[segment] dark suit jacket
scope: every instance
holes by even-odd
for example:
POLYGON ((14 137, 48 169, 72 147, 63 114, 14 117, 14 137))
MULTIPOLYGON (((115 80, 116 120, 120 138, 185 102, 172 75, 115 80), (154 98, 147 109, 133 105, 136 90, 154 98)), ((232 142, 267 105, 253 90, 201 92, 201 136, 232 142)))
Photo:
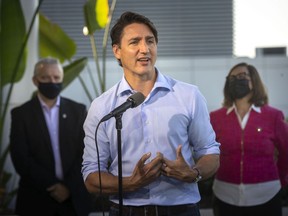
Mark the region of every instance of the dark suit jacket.
POLYGON ((81 168, 83 149, 84 145, 83 140, 84 136, 83 125, 86 115, 86 110, 85 105, 77 103, 66 98, 61 98, 60 102, 59 125, 59 138, 60 152, 64 175, 64 180, 60 180, 55 176, 54 159, 49 133, 46 124, 45 119, 38 97, 35 97, 19 107, 15 108, 11 111, 12 120, 10 138, 12 160, 15 168, 20 177, 19 185, 16 204, 16 212, 29 212, 29 215, 53 215, 54 209, 65 208, 65 204, 60 204, 50 197, 49 193, 45 190, 50 186, 60 182, 67 186, 70 191, 72 202, 79 216, 87 216, 91 210, 91 198, 85 187, 81 173, 81 168))

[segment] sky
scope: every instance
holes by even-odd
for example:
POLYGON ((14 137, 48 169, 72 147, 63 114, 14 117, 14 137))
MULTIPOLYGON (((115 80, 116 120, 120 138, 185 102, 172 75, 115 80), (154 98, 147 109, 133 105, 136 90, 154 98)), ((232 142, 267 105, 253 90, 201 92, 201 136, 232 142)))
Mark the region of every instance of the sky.
POLYGON ((254 58, 255 56, 255 48, 266 47, 283 47, 283 46, 288 48, 288 0, 234 0, 234 21, 235 19, 234 28, 234 54, 239 57, 243 57, 244 56, 254 58))

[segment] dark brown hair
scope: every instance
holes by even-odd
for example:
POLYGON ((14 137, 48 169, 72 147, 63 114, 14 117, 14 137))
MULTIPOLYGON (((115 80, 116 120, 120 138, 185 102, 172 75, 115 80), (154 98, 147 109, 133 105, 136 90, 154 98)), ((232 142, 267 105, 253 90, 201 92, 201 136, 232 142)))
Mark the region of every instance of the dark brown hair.
POLYGON ((144 16, 133 12, 127 11, 128 12, 124 12, 116 22, 116 23, 112 28, 110 32, 110 36, 112 41, 112 47, 115 43, 116 44, 120 46, 122 45, 120 44, 121 40, 123 31, 126 26, 134 23, 138 23, 147 25, 150 29, 155 37, 156 43, 158 43, 158 33, 155 26, 154 25, 148 18, 144 16))
POLYGON ((238 67, 245 67, 248 69, 252 84, 253 88, 252 90, 253 94, 249 101, 251 104, 255 104, 257 106, 262 106, 266 104, 268 104, 268 96, 265 89, 264 85, 258 72, 256 68, 252 65, 250 65, 244 62, 237 64, 231 68, 226 79, 223 91, 224 95, 224 99, 223 106, 226 107, 230 107, 232 106, 234 101, 228 87, 229 83, 229 79, 228 78, 233 70, 238 67))

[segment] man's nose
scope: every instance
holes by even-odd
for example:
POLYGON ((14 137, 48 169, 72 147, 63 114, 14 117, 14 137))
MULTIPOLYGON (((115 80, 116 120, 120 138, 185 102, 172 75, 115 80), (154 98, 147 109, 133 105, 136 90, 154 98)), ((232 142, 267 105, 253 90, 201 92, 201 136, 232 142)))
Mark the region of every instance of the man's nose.
POLYGON ((149 52, 149 47, 147 43, 146 42, 142 42, 142 44, 141 42, 139 46, 141 47, 139 47, 140 51, 140 52, 147 53, 149 52))
POLYGON ((59 80, 53 77, 49 77, 49 82, 55 83, 59 82, 57 81, 59 80))

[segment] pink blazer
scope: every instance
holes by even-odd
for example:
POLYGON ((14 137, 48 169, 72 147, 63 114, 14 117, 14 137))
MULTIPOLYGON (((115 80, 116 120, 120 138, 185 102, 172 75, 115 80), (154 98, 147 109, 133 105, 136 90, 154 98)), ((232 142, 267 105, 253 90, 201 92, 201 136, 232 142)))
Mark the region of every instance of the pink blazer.
POLYGON ((216 174, 216 178, 225 182, 237 184, 242 183, 246 184, 257 183, 280 179, 282 186, 288 185, 288 125, 285 121, 283 113, 279 110, 267 105, 261 107, 261 113, 257 113, 252 109, 246 126, 244 130, 242 130, 234 111, 228 114, 227 113, 227 108, 221 108, 210 113, 211 121, 213 127, 216 133, 216 140, 221 143, 220 167, 216 174))

